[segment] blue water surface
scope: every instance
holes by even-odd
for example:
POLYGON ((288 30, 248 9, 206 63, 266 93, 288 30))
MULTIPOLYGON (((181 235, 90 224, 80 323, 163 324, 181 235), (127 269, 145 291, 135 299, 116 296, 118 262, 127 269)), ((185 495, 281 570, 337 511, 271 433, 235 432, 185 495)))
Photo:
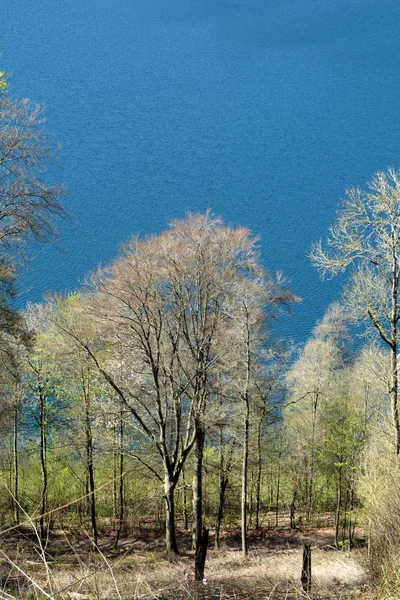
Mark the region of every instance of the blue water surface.
POLYGON ((147 234, 161 231, 171 218, 180 218, 188 211, 211 210, 232 225, 246 225, 261 238, 263 264, 272 271, 281 270, 288 276, 292 290, 304 300, 283 320, 282 329, 297 341, 304 341, 329 304, 340 295, 340 282, 322 282, 305 256, 312 242, 326 235, 345 187, 365 183, 377 169, 400 165, 400 2, 391 0, 126 0, 2 0, 0 6, 1 67, 11 74, 12 93, 47 104, 47 129, 60 145, 58 162, 50 176, 65 183, 69 191, 64 204, 75 217, 75 226, 63 225, 63 252, 50 246, 32 259, 32 271, 22 281, 24 293, 19 302, 38 301, 46 290, 74 290, 87 272, 115 256, 119 245, 135 233, 147 234))

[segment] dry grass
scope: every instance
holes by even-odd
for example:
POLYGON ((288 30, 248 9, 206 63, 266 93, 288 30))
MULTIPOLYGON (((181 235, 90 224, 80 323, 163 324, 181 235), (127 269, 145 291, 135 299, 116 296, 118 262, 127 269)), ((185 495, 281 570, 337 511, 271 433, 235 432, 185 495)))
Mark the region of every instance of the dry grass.
MULTIPOLYGON (((60 536, 50 541, 46 553, 47 565, 43 564, 35 539, 28 536, 4 540, 3 549, 14 564, 14 568, 4 559, 0 565, 3 593, 0 587, 0 599, 19 598, 44 598, 26 577, 16 570, 17 566, 52 598, 61 599, 131 600, 143 598, 222 600, 223 598, 276 600, 308 597, 301 590, 300 577, 302 556, 300 547, 289 547, 287 536, 282 535, 282 544, 279 548, 275 539, 271 550, 261 537, 253 547, 247 559, 243 560, 239 550, 226 547, 218 551, 209 550, 206 568, 207 584, 196 587, 193 582, 185 583, 185 573, 192 578, 193 554, 189 551, 179 557, 169 557, 161 550, 146 550, 140 545, 127 540, 118 552, 103 549, 102 553, 89 551, 87 538, 79 540, 60 536)), ((351 554, 318 548, 313 548, 313 598, 367 598, 362 587, 365 583, 365 574, 358 562, 359 549, 351 554)), ((102 547, 107 548, 105 541, 102 547)))

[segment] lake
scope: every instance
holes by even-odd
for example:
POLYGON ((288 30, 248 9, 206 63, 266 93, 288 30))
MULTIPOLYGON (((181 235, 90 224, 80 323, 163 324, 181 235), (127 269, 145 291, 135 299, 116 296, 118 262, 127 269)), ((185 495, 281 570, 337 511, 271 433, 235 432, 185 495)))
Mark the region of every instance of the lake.
POLYGON ((64 203, 75 218, 74 226, 64 225, 62 248, 46 247, 32 259, 32 271, 24 277, 20 306, 28 300, 38 301, 46 290, 74 290, 87 272, 115 256, 119 246, 134 233, 148 234, 161 231, 170 219, 183 217, 186 211, 204 211, 208 208, 232 225, 246 225, 261 239, 262 259, 267 269, 284 271, 294 292, 304 300, 282 321, 281 330, 298 341, 304 341, 331 301, 339 299, 340 283, 321 281, 305 256, 313 241, 325 236, 346 187, 365 183, 377 169, 400 165, 400 3, 392 0, 88 0, 1 0, 0 67, 10 73, 12 93, 47 105, 47 130, 60 147, 49 177, 64 182, 69 191, 64 203))

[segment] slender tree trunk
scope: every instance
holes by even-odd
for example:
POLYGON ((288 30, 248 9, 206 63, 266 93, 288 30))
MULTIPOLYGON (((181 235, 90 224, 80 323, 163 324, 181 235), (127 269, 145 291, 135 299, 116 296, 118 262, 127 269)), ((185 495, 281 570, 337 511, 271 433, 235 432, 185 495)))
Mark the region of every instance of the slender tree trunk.
POLYGON ((13 459, 14 481, 14 500, 13 504, 14 508, 14 520, 18 525, 20 518, 19 493, 19 478, 18 445, 18 407, 16 406, 14 410, 13 435, 13 459))
POLYGON ((279 513, 280 493, 280 472, 281 470, 280 459, 278 463, 277 484, 276 490, 275 507, 275 527, 278 527, 279 523, 279 513))
POLYGON ((250 471, 250 480, 248 488, 249 489, 248 496, 248 526, 250 529, 253 527, 254 507, 254 472, 251 468, 250 471))
POLYGON ((91 424, 91 400, 89 395, 89 391, 85 388, 85 382, 84 385, 85 407, 85 425, 86 447, 86 452, 87 470, 88 474, 90 511, 93 540, 93 544, 96 548, 98 544, 97 518, 96 511, 95 486, 93 447, 93 440, 91 424))
POLYGON ((220 460, 219 469, 219 497, 215 528, 215 534, 214 545, 217 550, 219 547, 219 540, 220 530, 223 518, 226 493, 229 483, 229 474, 231 467, 231 463, 233 448, 231 445, 228 455, 225 461, 222 429, 220 426, 219 431, 219 456, 220 460))
POLYGON ((349 552, 352 548, 353 544, 353 530, 354 532, 353 522, 352 515, 353 517, 354 495, 354 489, 352 486, 350 490, 349 507, 348 532, 349 546, 349 552))
POLYGON ((281 466, 281 462, 282 450, 283 440, 281 436, 280 443, 278 457, 278 462, 277 485, 276 491, 275 514, 275 526, 278 527, 279 521, 279 514, 280 492, 280 484, 281 466))
POLYGON ((124 433, 124 423, 122 417, 122 412, 121 410, 120 421, 119 448, 119 486, 118 484, 119 496, 118 500, 119 502, 119 506, 118 525, 115 543, 115 548, 117 548, 120 537, 122 530, 124 518, 124 511, 125 507, 124 496, 124 433))
POLYGON ((344 504, 342 512, 343 513, 342 526, 342 547, 345 542, 346 538, 347 528, 347 521, 348 517, 347 513, 348 509, 348 506, 349 496, 347 488, 345 491, 345 495, 344 504))
MULTIPOLYGON (((8 483, 9 490, 12 491, 14 490, 14 433, 12 429, 12 433, 9 440, 10 444, 8 471, 7 475, 9 480, 8 483)), ((12 497, 10 497, 10 508, 14 514, 14 501, 12 497)))
POLYGON ((246 338, 245 342, 246 354, 246 367, 245 384, 242 396, 245 408, 244 415, 244 440, 243 453, 242 476, 241 520, 242 548, 242 554, 244 558, 247 556, 248 551, 247 528, 247 496, 248 474, 249 446, 250 418, 250 400, 249 396, 251 373, 252 368, 251 363, 250 334, 249 313, 246 305, 244 303, 245 318, 246 316, 245 327, 246 338))
POLYGON ((216 518, 215 533, 215 537, 214 544, 216 549, 220 548, 219 547, 219 542, 220 530, 223 518, 224 506, 225 504, 226 490, 228 486, 229 480, 227 476, 223 475, 220 480, 219 487, 219 500, 217 514, 216 518))
POLYGON ((312 425, 311 444, 310 467, 309 491, 308 504, 308 509, 307 520, 309 525, 311 524, 312 514, 313 514, 314 496, 315 461, 315 442, 316 424, 317 412, 319 396, 319 390, 315 389, 312 400, 312 425))
POLYGON ((246 398, 245 406, 244 437, 243 456, 242 473, 242 487, 241 510, 241 520, 242 542, 242 553, 243 557, 246 557, 248 552, 247 527, 247 495, 248 473, 249 443, 249 427, 250 409, 248 400, 246 398))
MULTIPOLYGON (((199 363, 198 366, 200 375, 196 384, 196 389, 194 396, 196 399, 197 413, 195 419, 194 465, 193 484, 192 489, 193 495, 192 499, 193 505, 193 525, 192 542, 193 548, 196 552, 196 556, 202 546, 203 532, 203 463, 205 439, 205 432, 203 418, 206 410, 207 382, 208 375, 207 370, 207 359, 209 348, 205 353, 203 349, 199 351, 198 356, 199 363)), ((201 339, 205 339, 204 329, 201 335, 201 339)), ((200 307, 203 301, 200 297, 200 307)), ((201 307, 199 313, 204 313, 201 307)))
POLYGON ((90 515, 90 508, 91 504, 90 499, 90 489, 89 478, 89 474, 87 466, 87 459, 86 457, 85 472, 85 496, 86 494, 84 509, 84 514, 86 518, 90 515))
POLYGON ((93 543, 97 548, 98 542, 97 519, 96 511, 95 488, 95 483, 93 461, 93 453, 92 448, 88 458, 89 479, 90 497, 90 508, 91 522, 93 537, 93 543))
POLYGON ((259 528, 260 520, 261 493, 262 462, 261 441, 261 435, 263 419, 258 422, 257 435, 257 463, 256 486, 256 497, 255 520, 255 528, 258 529, 259 528))
POLYGON ((45 540, 45 525, 44 516, 46 512, 48 479, 47 468, 47 443, 46 400, 46 396, 40 383, 39 388, 39 417, 40 439, 40 455, 41 473, 42 483, 40 507, 40 518, 39 522, 40 528, 40 535, 42 542, 45 540))
POLYGON ((197 423, 196 428, 196 438, 194 446, 194 466, 193 489, 193 535, 192 539, 193 543, 193 549, 197 549, 201 544, 203 529, 203 475, 203 457, 204 451, 205 433, 202 424, 197 423))
MULTIPOLYGON (((400 425, 399 418, 398 395, 398 387, 397 344, 396 338, 394 336, 391 355, 391 391, 390 389, 391 402, 392 416, 395 434, 395 447, 396 455, 400 457, 400 425)), ((397 330, 396 325, 393 327, 394 333, 391 335, 397 336, 397 330)))
POLYGON ((392 229, 392 283, 391 298, 392 302, 391 311, 391 338, 390 342, 391 352, 391 387, 390 391, 392 415, 395 437, 395 450, 398 457, 400 456, 400 425, 399 418, 398 395, 398 367, 397 344, 398 299, 398 268, 396 250, 396 244, 394 231, 392 229))
POLYGON ((293 494, 292 501, 290 505, 290 525, 291 529, 296 529, 295 511, 296 507, 295 502, 296 504, 297 490, 295 487, 293 494))
POLYGON ((114 424, 113 429, 113 514, 115 526, 115 529, 118 529, 117 521, 118 517, 118 500, 117 496, 118 482, 118 461, 119 455, 117 439, 118 434, 116 424, 114 424))
POLYGON ((339 467, 338 479, 337 500, 337 504, 335 514, 335 547, 338 548, 339 546, 339 540, 340 518, 341 513, 342 495, 342 467, 339 467))
POLYGON ((306 508, 307 512, 305 516, 306 518, 308 517, 309 505, 309 499, 310 495, 309 490, 309 459, 306 455, 304 458, 304 504, 306 508))
POLYGON ((185 475, 185 469, 183 466, 182 471, 182 493, 183 515, 183 525, 185 530, 187 531, 189 527, 188 524, 188 516, 187 495, 187 491, 185 475))
POLYGON ((220 548, 219 547, 219 538, 221 525, 222 523, 226 491, 229 480, 228 476, 224 470, 224 457, 223 452, 222 433, 222 429, 220 429, 220 461, 219 484, 219 500, 217 514, 216 518, 215 533, 215 537, 214 544, 216 549, 220 548))
POLYGON ((295 505, 293 501, 292 502, 290 505, 290 528, 292 529, 296 529, 295 514, 295 505))
POLYGON ((176 537, 175 516, 175 497, 174 499, 175 484, 171 482, 170 478, 168 474, 166 474, 165 477, 164 489, 165 493, 166 523, 166 548, 168 552, 172 552, 178 554, 178 549, 176 537))

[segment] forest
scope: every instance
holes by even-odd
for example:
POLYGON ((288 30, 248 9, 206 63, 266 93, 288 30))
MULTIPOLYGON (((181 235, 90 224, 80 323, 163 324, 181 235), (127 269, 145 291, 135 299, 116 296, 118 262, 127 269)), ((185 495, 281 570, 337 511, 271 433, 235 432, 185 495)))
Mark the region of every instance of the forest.
POLYGON ((325 241, 313 245, 309 258, 323 277, 349 272, 341 300, 332 304, 301 348, 277 335, 275 323, 299 299, 281 273, 271 273, 261 264, 259 239, 245 227, 229 226, 209 212, 172 221, 163 232, 144 238, 133 236, 112 262, 88 274, 83 286, 67 294, 50 294, 40 303, 15 310, 19 274, 26 268, 32 245, 57 237, 57 223, 66 216, 61 201, 63 186, 47 184, 43 175, 48 159, 48 140, 42 126, 42 107, 12 97, 1 74, 0 109, 0 366, 1 388, 0 421, 1 542, 0 547, 0 598, 381 598, 399 594, 400 541, 400 431, 398 397, 398 344, 400 253, 400 173, 393 168, 375 174, 364 188, 348 189, 325 241), (303 548, 312 548, 312 578, 304 583, 301 561, 303 548))

